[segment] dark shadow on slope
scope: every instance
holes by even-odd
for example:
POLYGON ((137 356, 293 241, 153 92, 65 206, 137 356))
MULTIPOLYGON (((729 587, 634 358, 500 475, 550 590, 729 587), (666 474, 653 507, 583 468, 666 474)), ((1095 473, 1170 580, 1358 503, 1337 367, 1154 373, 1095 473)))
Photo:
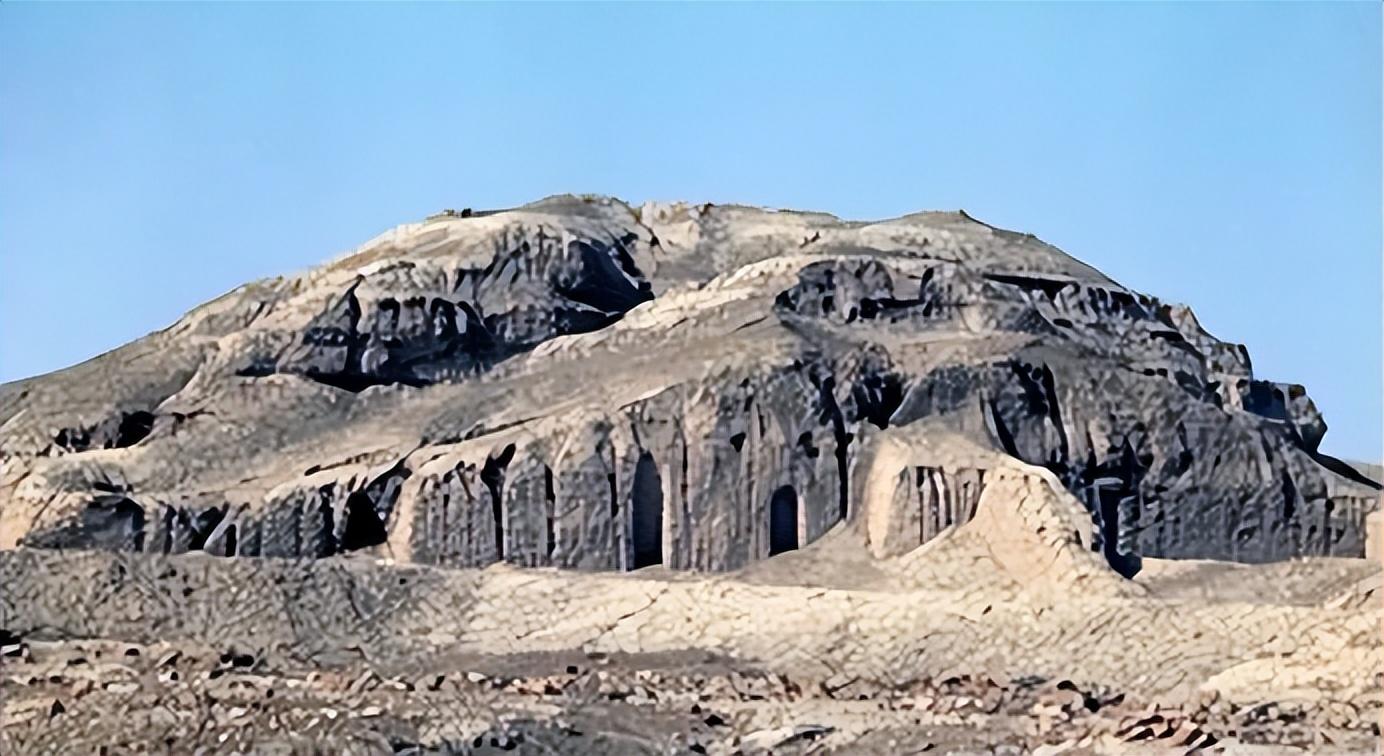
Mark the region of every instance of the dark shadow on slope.
POLYGON ((1375 490, 1381 490, 1381 483, 1370 479, 1351 465, 1334 457, 1318 452, 1313 451, 1308 453, 1313 460, 1323 467, 1354 482, 1371 488, 1375 490))

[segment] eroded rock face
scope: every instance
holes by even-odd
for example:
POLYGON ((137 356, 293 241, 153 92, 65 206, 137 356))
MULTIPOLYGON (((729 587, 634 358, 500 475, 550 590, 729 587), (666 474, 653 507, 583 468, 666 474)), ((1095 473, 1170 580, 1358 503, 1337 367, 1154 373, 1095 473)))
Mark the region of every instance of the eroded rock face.
POLYGON ((987 452, 949 465, 912 464, 892 495, 909 514, 888 520, 890 551, 919 545, 973 518, 997 452, 1046 469, 1087 510, 1090 547, 1126 576, 1147 556, 1267 561, 1302 555, 1364 555, 1366 515, 1378 508, 1373 481, 1316 451, 1327 426, 1302 387, 1257 379, 1244 349, 1206 334, 1187 308, 1127 289, 1033 237, 995 229, 961 214, 927 213, 867 225, 819 215, 679 204, 632 207, 611 199, 560 197, 504 212, 439 217, 394 230, 341 259, 296 277, 247 285, 190 313, 174 326, 74 368, 0 387, 0 544, 316 558, 362 549, 404 560, 459 567, 495 563, 620 571, 659 564, 675 569, 728 570, 810 543, 840 523, 860 528, 862 496, 883 435, 899 428, 942 428, 987 452))
POLYGON ((279 372, 295 373, 354 392, 373 385, 401 384, 415 387, 474 375, 498 362, 558 336, 597 330, 612 323, 630 309, 651 299, 650 285, 634 262, 627 246, 638 240, 631 231, 609 240, 550 237, 541 226, 530 235, 521 227, 497 242, 494 253, 486 267, 422 272, 406 261, 395 262, 380 272, 398 272, 404 280, 391 293, 362 302, 354 284, 305 327, 300 343, 277 360, 259 362, 241 371, 243 375, 264 375, 279 372))

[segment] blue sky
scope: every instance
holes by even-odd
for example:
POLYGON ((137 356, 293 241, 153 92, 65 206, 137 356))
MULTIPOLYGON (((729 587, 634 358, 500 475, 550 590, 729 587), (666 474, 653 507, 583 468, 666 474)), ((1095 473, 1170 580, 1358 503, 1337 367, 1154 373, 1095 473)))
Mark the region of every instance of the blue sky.
POLYGON ((635 5, 0 4, 0 381, 59 369, 166 325, 190 308, 247 280, 303 269, 395 225, 447 207, 504 207, 561 192, 611 193, 633 201, 680 198, 827 210, 851 218, 881 218, 921 209, 963 209, 995 225, 1032 232, 1137 289, 1191 305, 1214 335, 1248 345, 1259 377, 1305 383, 1332 425, 1324 446, 1339 455, 1378 460, 1381 455, 1381 5, 1361 3, 635 5))

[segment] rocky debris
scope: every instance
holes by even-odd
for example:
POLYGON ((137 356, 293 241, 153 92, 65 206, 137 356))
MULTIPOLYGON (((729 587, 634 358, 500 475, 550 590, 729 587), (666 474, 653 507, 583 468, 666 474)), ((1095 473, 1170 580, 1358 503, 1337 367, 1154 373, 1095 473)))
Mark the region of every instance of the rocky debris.
POLYGON ((1036 753, 1127 752, 1134 747, 1189 754, 1237 744, 1308 750, 1355 747, 1377 734, 1353 705, 1303 706, 1274 702, 1237 707, 1208 694, 1177 705, 1141 701, 1114 690, 1028 676, 998 680, 974 674, 923 680, 902 688, 874 684, 858 687, 849 702, 800 681, 746 669, 631 659, 602 660, 599 670, 563 668, 556 658, 546 664, 493 662, 515 674, 473 675, 449 665, 437 666, 427 682, 374 667, 311 667, 277 655, 266 656, 261 672, 223 661, 236 650, 92 641, 36 642, 33 657, 4 673, 6 727, 0 736, 7 753, 41 749, 45 744, 94 742, 113 750, 228 748, 257 750, 314 744, 416 753, 517 753, 682 752, 726 754, 882 751, 886 741, 901 746, 922 735, 923 746, 941 750, 984 743, 1036 753), (99 664, 109 656, 128 660, 124 673, 99 664), (182 670, 183 676, 159 675, 170 669, 182 670))
POLYGON ((833 727, 818 725, 792 725, 766 730, 757 730, 747 734, 739 740, 740 750, 747 754, 774 753, 781 749, 803 743, 812 743, 832 733, 833 727))
MULTIPOLYGON (((1374 595, 1378 571, 1361 578, 1364 560, 1323 560, 1285 565, 1242 565, 1206 584, 1213 592, 1184 599, 1156 581, 1142 593, 1103 589, 1101 581, 1021 580, 988 555, 996 547, 968 526, 916 552, 880 560, 867 589, 829 587, 863 550, 840 531, 791 556, 803 558, 780 582, 672 573, 591 574, 498 567, 482 571, 453 571, 343 557, 295 562, 21 550, 0 555, 0 619, 5 626, 4 700, 24 702, 25 727, 4 733, 30 744, 76 730, 93 745, 133 742, 131 751, 162 747, 155 736, 177 723, 215 747, 220 736, 243 751, 301 736, 330 742, 359 737, 429 752, 467 751, 481 734, 484 748, 570 752, 736 752, 749 734, 810 725, 833 728, 813 742, 790 743, 774 751, 896 752, 932 744, 934 749, 1047 745, 1081 753, 1235 743, 1283 749, 1356 749, 1373 738, 1379 711, 1379 602, 1339 602, 1340 595, 1374 595), (1268 604, 1257 586, 1299 582, 1318 598, 1311 603, 1268 604), (39 713, 56 699, 65 730, 47 729, 39 713), (1233 580, 1262 595, 1256 604, 1216 587, 1233 580)), ((992 490, 1002 491, 1009 471, 1001 471, 992 490)), ((1143 586, 1111 574, 1114 586, 1143 586)))

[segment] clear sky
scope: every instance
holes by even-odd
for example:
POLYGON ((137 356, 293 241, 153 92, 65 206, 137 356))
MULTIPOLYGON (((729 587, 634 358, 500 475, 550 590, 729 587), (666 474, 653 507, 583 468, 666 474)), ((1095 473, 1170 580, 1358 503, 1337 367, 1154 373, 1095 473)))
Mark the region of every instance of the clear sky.
POLYGON ((447 207, 503 208, 560 192, 608 193, 630 200, 683 199, 819 209, 859 220, 922 210, 962 208, 991 224, 1035 233, 1134 288, 1191 306, 1219 338, 1248 344, 1259 377, 1305 383, 1332 426, 1323 446, 1341 456, 1378 460, 1381 455, 1381 13, 1379 3, 1167 3, 1140 4, 639 5, 0 4, 0 381, 59 369, 169 324, 188 309, 247 280, 296 271, 337 254, 388 228, 447 207))

